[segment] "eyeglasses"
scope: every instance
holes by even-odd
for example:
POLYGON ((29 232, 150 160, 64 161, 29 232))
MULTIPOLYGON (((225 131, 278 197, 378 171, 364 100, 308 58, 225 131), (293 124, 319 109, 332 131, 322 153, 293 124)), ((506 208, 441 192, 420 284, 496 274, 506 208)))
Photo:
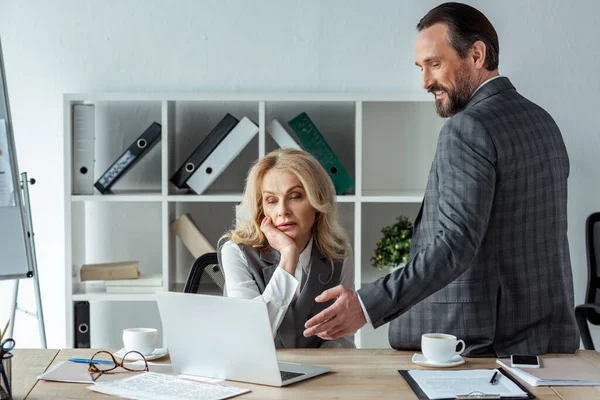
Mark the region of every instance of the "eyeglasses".
POLYGON ((113 354, 107 351, 98 351, 91 357, 88 370, 94 383, 98 378, 104 374, 109 374, 133 372, 149 372, 149 367, 146 358, 140 353, 136 351, 128 351, 123 357, 121 362, 118 362, 113 355, 113 354), (138 354, 141 358, 138 360, 127 360, 128 355, 138 354), (144 363, 134 363, 138 361, 142 359, 144 363), (120 367, 125 371, 115 371, 120 367))

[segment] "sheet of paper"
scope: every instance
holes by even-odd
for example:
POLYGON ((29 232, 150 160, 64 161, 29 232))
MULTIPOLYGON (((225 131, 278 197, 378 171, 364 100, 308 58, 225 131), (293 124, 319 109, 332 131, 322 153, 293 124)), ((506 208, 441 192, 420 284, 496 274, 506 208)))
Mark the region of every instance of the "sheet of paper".
POLYGON ((10 159, 8 146, 8 142, 6 126, 6 122, 4 119, 0 119, 0 207, 15 207, 15 197, 10 159))
POLYGON ((250 390, 222 384, 201 382, 196 382, 184 379, 172 375, 153 373, 138 374, 138 375, 118 381, 98 384, 88 387, 90 390, 110 395, 137 399, 160 400, 192 399, 207 400, 216 400, 225 399, 236 396, 240 394, 250 392, 250 390))
POLYGON ((192 380, 200 382, 215 383, 221 382, 224 380, 219 378, 214 378, 197 376, 193 375, 179 374, 179 377, 183 379, 192 380))
MULTIPOLYGON (((179 374, 178 376, 183 379, 193 380, 195 381, 213 383, 221 382, 224 380, 220 378, 216 378, 197 376, 193 375, 179 374)), ((166 373, 173 372, 171 368, 171 364, 162 364, 158 363, 148 362, 149 368, 151 372, 166 373), (165 366, 165 365, 169 367, 169 370, 160 370, 161 366, 165 366), (159 367, 153 367, 157 365, 159 367)), ((133 364, 138 365, 142 365, 143 361, 139 360, 134 362, 133 364)))
POLYGON ((496 370, 459 370, 455 371, 433 370, 410 370, 409 373, 418 384, 426 395, 431 399, 453 398, 460 394, 462 395, 474 392, 481 392, 487 394, 498 394, 505 397, 521 397, 526 398, 528 395, 513 382, 505 376, 498 372, 499 376, 495 385, 490 385, 490 380, 496 370))
MULTIPOLYGON (((38 377, 38 379, 52 381, 78 383, 94 383, 88 369, 88 364, 84 363, 78 363, 67 361, 57 362, 57 364, 38 377)), ((137 373, 131 372, 125 372, 125 370, 119 369, 119 373, 101 375, 97 380, 98 383, 119 380, 137 373)), ((151 372, 176 375, 173 370, 170 364, 161 364, 149 363, 149 368, 151 372)))

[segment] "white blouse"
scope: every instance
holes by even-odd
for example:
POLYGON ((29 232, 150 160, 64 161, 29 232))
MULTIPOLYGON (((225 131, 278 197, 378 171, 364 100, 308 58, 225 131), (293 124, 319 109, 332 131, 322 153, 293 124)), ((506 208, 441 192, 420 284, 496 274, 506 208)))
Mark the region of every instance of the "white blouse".
MULTIPOLYGON (((226 296, 233 297, 260 300, 266 304, 274 338, 292 300, 299 295, 303 274, 307 273, 310 266, 310 259, 312 252, 313 241, 312 237, 307 246, 299 256, 299 263, 293 276, 282 268, 276 268, 262 295, 260 293, 257 285, 249 271, 247 259, 239 246, 231 241, 226 242, 221 249, 221 258, 222 266, 226 280, 226 296)), ((354 262, 351 248, 350 253, 343 263, 342 267, 340 284, 349 289, 354 289, 354 262)), ((354 347, 354 334, 350 334, 333 341, 327 341, 320 347, 354 347)))

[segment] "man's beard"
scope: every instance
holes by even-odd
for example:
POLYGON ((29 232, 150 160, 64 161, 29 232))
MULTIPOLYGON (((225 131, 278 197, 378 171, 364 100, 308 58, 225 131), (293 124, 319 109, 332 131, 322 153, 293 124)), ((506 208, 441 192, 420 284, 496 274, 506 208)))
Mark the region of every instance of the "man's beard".
POLYGON ((447 99, 445 103, 440 99, 436 99, 436 111, 439 116, 445 118, 450 117, 463 110, 467 105, 474 90, 472 83, 470 82, 468 73, 464 68, 460 67, 458 71, 455 84, 449 87, 439 84, 432 86, 428 91, 432 93, 438 91, 444 91, 447 95, 447 99))

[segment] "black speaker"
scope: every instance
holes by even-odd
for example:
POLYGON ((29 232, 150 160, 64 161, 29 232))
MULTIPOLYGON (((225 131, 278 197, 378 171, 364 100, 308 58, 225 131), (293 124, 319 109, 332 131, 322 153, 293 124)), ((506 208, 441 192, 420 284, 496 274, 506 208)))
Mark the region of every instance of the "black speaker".
POLYGON ((91 344, 90 335, 90 324, 89 301, 80 301, 74 303, 74 348, 90 348, 91 344))

